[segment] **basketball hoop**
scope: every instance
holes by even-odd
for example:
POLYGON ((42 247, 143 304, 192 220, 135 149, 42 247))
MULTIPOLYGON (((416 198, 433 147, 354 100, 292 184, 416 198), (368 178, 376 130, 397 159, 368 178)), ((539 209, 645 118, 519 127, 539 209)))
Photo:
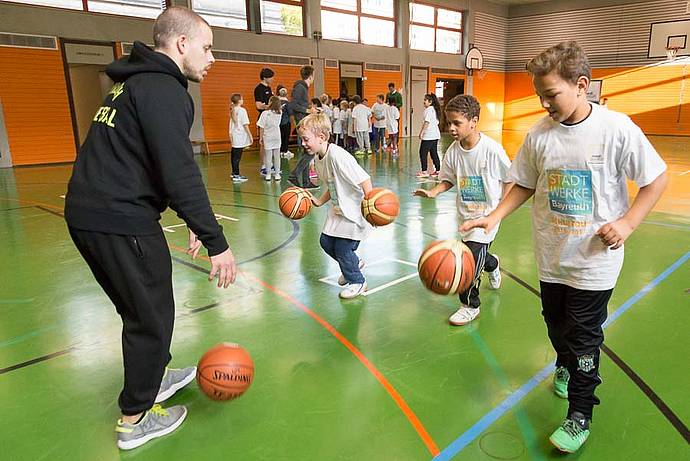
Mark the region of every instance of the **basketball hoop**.
POLYGON ((671 46, 666 48, 667 61, 671 62, 674 61, 676 57, 678 52, 681 48, 682 47, 671 46))

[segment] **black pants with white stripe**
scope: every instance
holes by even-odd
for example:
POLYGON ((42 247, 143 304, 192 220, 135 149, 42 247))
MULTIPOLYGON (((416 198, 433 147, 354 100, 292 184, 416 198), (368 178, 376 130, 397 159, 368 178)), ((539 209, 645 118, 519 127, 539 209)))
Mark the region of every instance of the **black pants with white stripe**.
POLYGON ((467 291, 460 293, 459 297, 461 302, 471 308, 478 308, 480 305, 479 290, 482 270, 489 272, 494 271, 498 266, 498 260, 492 255, 488 253, 491 243, 483 243, 471 241, 462 241, 471 250, 475 260, 475 269, 474 280, 467 291))
POLYGON ((569 415, 578 410, 588 419, 592 418, 593 406, 599 404, 599 400, 594 393, 596 387, 602 382, 599 373, 600 347, 604 339, 602 326, 607 317, 607 306, 613 290, 584 290, 557 283, 549 283, 540 281, 542 312, 548 331, 548 335, 557 354, 556 367, 566 366, 571 376, 568 385, 569 415))
POLYGON ((118 401, 123 415, 135 415, 151 408, 159 390, 165 369, 171 358, 169 350, 172 337, 175 311, 172 284, 172 261, 163 232, 151 235, 120 235, 80 230, 70 227, 69 231, 74 243, 91 270, 96 280, 113 303, 122 320, 122 348, 124 368, 124 386, 118 401))

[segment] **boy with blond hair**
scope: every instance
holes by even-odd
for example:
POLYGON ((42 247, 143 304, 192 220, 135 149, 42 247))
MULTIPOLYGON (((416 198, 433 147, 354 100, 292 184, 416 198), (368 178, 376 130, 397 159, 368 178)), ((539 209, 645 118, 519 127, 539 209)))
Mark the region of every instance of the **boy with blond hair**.
POLYGON ((340 293, 340 298, 347 299, 356 297, 364 293, 368 287, 361 271, 363 264, 355 252, 361 241, 365 238, 371 227, 363 217, 360 207, 364 195, 372 189, 370 177, 349 153, 339 146, 329 142, 331 127, 329 118, 324 114, 313 114, 304 118, 298 128, 305 147, 315 158, 315 165, 319 177, 328 188, 319 198, 312 197, 312 203, 318 207, 330 201, 331 203, 320 239, 320 245, 328 255, 338 262, 342 273, 337 283, 345 287, 340 293))
POLYGON ((607 305, 623 264, 623 244, 657 202, 667 185, 666 166, 640 129, 627 116, 587 102, 586 96, 591 76, 591 70, 586 54, 576 41, 568 41, 549 48, 528 62, 527 68, 542 106, 549 113, 530 129, 512 165, 509 176, 516 185, 488 217, 463 223, 461 232, 480 227, 489 232, 505 217, 533 196, 532 221, 535 252, 539 272, 542 312, 551 342, 557 354, 554 390, 557 395, 569 401, 567 417, 549 440, 561 451, 573 453, 578 450, 589 437, 593 406, 600 403, 593 391, 601 382, 599 374, 600 347, 603 342, 603 324, 607 316, 607 305), (634 180, 639 188, 636 198, 629 207, 626 178, 634 180))

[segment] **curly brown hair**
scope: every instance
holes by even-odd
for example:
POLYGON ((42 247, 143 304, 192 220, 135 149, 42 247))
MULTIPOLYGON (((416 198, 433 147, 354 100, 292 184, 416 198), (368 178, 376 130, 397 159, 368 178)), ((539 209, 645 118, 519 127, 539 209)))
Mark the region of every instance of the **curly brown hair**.
POLYGON ((575 41, 566 41, 560 43, 545 50, 530 60, 526 65, 526 70, 533 76, 543 76, 555 71, 564 79, 575 84, 580 77, 584 76, 591 80, 591 68, 586 54, 580 45, 575 41))

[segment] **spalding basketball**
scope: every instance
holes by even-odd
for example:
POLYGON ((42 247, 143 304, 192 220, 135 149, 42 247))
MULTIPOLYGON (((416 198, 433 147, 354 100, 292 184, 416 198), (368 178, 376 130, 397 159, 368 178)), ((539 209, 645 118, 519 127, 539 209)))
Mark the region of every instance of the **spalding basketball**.
POLYGON ((311 199, 311 194, 304 189, 296 187, 290 187, 281 194, 279 198, 279 207, 283 215, 290 219, 297 220, 304 218, 309 213, 312 204, 311 199))
POLYGON ((247 390, 253 381, 254 367, 251 357, 247 351, 237 344, 229 343, 222 343, 208 350, 199 360, 196 377, 197 382, 202 391, 213 400, 224 401, 238 398, 247 390))
POLYGON ((383 226, 392 223, 399 214, 400 204, 396 195, 390 190, 382 188, 373 188, 365 196, 361 204, 362 213, 365 219, 371 224, 375 226, 383 226))
POLYGON ((471 250, 462 242, 454 240, 446 240, 442 241, 435 241, 425 248, 418 262, 418 271, 420 278, 427 289, 439 294, 446 295, 465 292, 472 284, 475 272, 475 261, 471 250))

